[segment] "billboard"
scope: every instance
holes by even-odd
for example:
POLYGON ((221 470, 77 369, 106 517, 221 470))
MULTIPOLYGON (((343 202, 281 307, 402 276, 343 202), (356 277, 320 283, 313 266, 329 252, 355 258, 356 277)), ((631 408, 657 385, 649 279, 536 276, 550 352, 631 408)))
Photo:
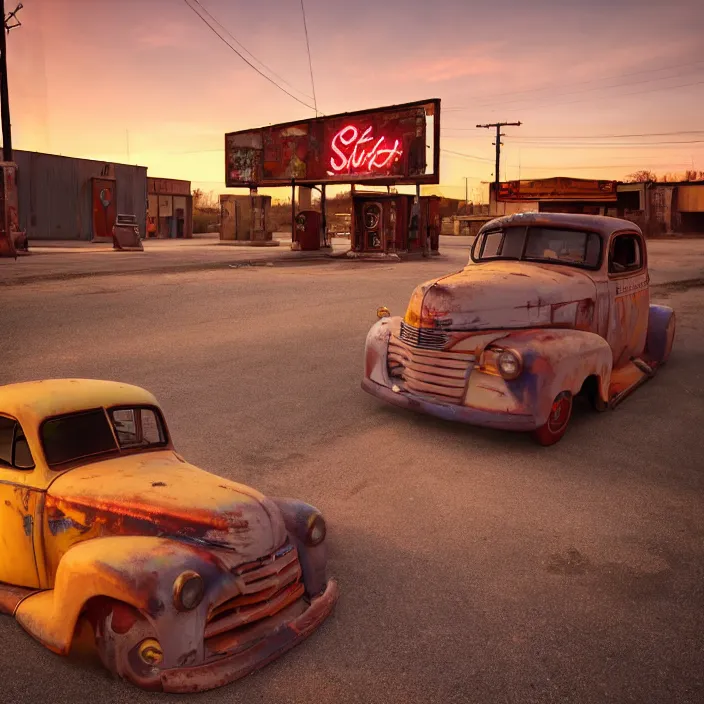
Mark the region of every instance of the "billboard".
POLYGON ((497 201, 559 200, 584 201, 617 201, 617 181, 597 180, 559 177, 545 179, 500 182, 497 201))
POLYGON ((439 149, 440 99, 419 102, 364 111, 328 116, 225 134, 226 187, 278 186, 291 185, 292 181, 302 186, 329 183, 374 183, 378 185, 398 184, 439 183, 439 149))

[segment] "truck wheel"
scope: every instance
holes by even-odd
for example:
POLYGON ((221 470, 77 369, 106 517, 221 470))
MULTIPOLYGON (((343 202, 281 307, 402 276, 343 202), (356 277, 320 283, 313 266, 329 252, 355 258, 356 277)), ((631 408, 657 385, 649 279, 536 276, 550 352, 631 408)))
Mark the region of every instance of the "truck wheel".
POLYGON ((154 691, 162 691, 159 663, 161 659, 161 648, 148 621, 138 610, 122 602, 107 599, 101 601, 91 612, 89 617, 94 628, 96 649, 103 664, 112 674, 121 678, 142 689, 154 691))
POLYGON ((573 398, 570 392, 564 391, 557 396, 552 404, 548 418, 545 424, 532 432, 532 436, 536 442, 543 446, 549 446, 558 442, 565 433, 571 416, 573 404, 573 398))

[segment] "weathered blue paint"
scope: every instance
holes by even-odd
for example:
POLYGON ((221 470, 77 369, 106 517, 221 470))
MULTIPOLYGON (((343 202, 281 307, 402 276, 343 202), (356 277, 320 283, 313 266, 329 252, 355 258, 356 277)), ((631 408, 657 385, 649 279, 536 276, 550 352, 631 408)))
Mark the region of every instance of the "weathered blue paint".
POLYGON ((649 310, 648 332, 646 346, 646 353, 649 359, 654 362, 659 363, 664 361, 668 352, 668 327, 673 321, 674 312, 671 307, 651 304, 649 310))

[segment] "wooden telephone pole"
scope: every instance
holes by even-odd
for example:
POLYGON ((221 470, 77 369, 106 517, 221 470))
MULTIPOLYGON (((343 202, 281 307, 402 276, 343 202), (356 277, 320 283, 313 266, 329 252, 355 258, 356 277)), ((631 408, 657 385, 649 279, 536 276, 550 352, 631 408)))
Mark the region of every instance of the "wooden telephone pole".
POLYGON ((508 122, 495 123, 480 125, 476 125, 477 128, 488 128, 486 129, 495 128, 496 130, 496 140, 495 144, 496 148, 495 177, 496 196, 498 197, 498 185, 500 181, 500 160, 501 138, 505 134, 501 133, 501 128, 505 126, 521 126, 521 121, 512 123, 508 122))
POLYGON ((0 14, 3 24, 0 33, 0 121, 2 126, 3 160, 7 162, 12 161, 13 155, 9 101, 9 94, 7 64, 7 35, 11 29, 21 25, 16 16, 17 12, 23 8, 22 3, 18 4, 14 11, 6 15, 4 0, 0 0, 0 14))

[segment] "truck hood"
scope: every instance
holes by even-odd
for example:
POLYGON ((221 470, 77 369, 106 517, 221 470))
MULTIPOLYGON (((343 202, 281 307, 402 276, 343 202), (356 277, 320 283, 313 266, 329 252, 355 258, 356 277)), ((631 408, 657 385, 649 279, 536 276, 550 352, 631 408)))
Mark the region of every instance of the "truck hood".
POLYGON ((461 271, 426 282, 413 291, 404 322, 415 327, 469 330, 517 328, 546 325, 556 325, 589 329, 593 319, 597 288, 588 274, 572 267, 512 261, 470 264, 461 271))
POLYGON ((286 533, 280 510, 260 493, 248 487, 216 476, 187 463, 171 450, 125 456, 98 462, 70 470, 58 477, 49 488, 46 500, 47 529, 51 535, 65 543, 69 533, 78 540, 105 535, 150 535, 179 538, 232 549, 241 555, 244 560, 253 560, 272 552, 284 542, 286 533))

